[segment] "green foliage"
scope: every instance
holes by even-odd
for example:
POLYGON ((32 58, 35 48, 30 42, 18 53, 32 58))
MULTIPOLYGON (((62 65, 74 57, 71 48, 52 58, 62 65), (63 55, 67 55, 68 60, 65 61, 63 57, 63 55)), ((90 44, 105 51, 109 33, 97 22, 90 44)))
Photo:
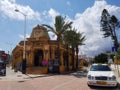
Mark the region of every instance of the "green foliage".
MULTIPOLYGON (((85 35, 84 37, 82 33, 77 33, 76 31, 78 30, 74 29, 73 30, 69 29, 71 30, 65 32, 63 38, 64 41, 67 46, 71 46, 72 48, 72 60, 74 60, 74 57, 75 51, 74 51, 76 47, 76 57, 77 55, 76 62, 76 68, 78 68, 78 61, 77 63, 78 59, 78 54, 79 50, 78 47, 79 45, 83 45, 85 40, 85 35)), ((72 61, 73 68, 72 68, 74 71, 74 61, 72 61)))
POLYGON ((97 56, 95 56, 94 61, 96 63, 106 63, 107 61, 107 54, 102 53, 97 56))
POLYGON ((100 24, 101 24, 101 31, 103 31, 105 33, 103 34, 105 38, 111 36, 112 32, 112 29, 109 24, 110 16, 107 10, 105 8, 102 13, 100 24))
POLYGON ((120 49, 119 47, 115 55, 117 60, 120 60, 120 49))
POLYGON ((102 12, 100 24, 101 26, 101 31, 105 32, 104 33, 103 36, 105 37, 103 38, 110 37, 114 40, 114 45, 117 49, 119 46, 119 45, 116 33, 116 28, 119 28, 120 26, 120 24, 117 18, 115 17, 117 16, 112 15, 111 17, 110 15, 106 9, 105 8, 102 12))
POLYGON ((88 66, 88 62, 86 61, 84 61, 83 64, 84 66, 88 66))
POLYGON ((114 54, 110 54, 110 58, 114 61, 114 58, 115 54, 113 53, 114 54))
POLYGON ((83 33, 77 33, 75 29, 67 31, 64 33, 64 39, 65 43, 69 45, 70 46, 74 47, 74 48, 80 45, 84 45, 85 37, 84 35, 83 37, 83 33))
POLYGON ((54 33, 57 37, 57 40, 60 41, 62 40, 62 36, 64 32, 68 30, 70 27, 71 29, 72 22, 68 21, 65 21, 65 17, 64 19, 62 16, 56 16, 55 19, 54 27, 49 26, 49 25, 44 24, 42 25, 48 28, 48 31, 50 31, 54 33))
POLYGON ((54 27, 44 24, 42 25, 46 27, 47 27, 49 33, 49 31, 50 31, 54 33, 57 37, 57 56, 60 61, 60 44, 59 46, 60 42, 62 42, 62 37, 64 32, 68 30, 70 27, 71 29, 72 22, 67 21, 67 22, 64 20, 66 19, 61 16, 56 16, 55 19, 54 27))

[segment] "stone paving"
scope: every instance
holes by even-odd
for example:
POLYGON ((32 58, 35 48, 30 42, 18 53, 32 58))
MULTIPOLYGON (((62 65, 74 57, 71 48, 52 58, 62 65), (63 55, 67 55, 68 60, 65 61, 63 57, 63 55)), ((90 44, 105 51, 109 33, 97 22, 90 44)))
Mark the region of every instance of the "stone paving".
POLYGON ((119 84, 120 84, 120 65, 118 65, 118 69, 117 70, 117 66, 113 65, 111 65, 111 67, 114 72, 116 76, 116 78, 119 84), (119 69, 119 73, 118 75, 118 71, 119 69))
MULTIPOLYGON (((80 71, 69 73, 62 75, 64 74, 53 75, 55 74, 39 75, 29 75, 31 74, 27 75, 20 73, 22 72, 17 72, 17 73, 12 70, 9 68, 7 68, 8 72, 7 70, 7 76, 3 77, 0 77, 0 90, 120 90, 119 87, 115 88, 96 87, 93 87, 91 88, 87 86, 87 80, 86 76, 87 72, 86 73, 86 69, 85 67, 83 71, 80 71)), ((119 79, 118 77, 117 79, 119 79)))
POLYGON ((42 74, 40 75, 25 74, 22 74, 19 70, 18 72, 14 72, 14 70, 13 70, 9 67, 7 67, 6 70, 6 76, 0 76, 0 81, 14 81, 23 80, 27 80, 38 77, 41 77, 46 76, 42 74))

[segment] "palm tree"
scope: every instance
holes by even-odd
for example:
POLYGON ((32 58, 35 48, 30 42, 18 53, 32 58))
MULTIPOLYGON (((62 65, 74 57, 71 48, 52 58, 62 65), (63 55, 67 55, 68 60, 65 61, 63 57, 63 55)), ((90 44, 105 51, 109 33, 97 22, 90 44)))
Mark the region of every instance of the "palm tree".
POLYGON ((118 49, 119 45, 116 33, 116 28, 119 28, 120 27, 120 23, 116 17, 114 15, 110 16, 110 15, 106 9, 105 8, 102 12, 100 24, 101 24, 101 31, 102 31, 105 33, 103 34, 105 38, 107 37, 111 37, 114 41, 114 46, 116 47, 116 51, 118 49))
MULTIPOLYGON (((78 46, 80 45, 84 45, 85 37, 84 35, 83 37, 83 33, 79 33, 75 32, 78 30, 74 29, 72 30, 66 31, 64 35, 64 38, 65 42, 67 45, 68 46, 72 47, 72 59, 73 71, 74 69, 74 62, 75 50, 76 48, 76 57, 77 55, 76 62, 76 68, 78 68, 78 53, 79 51, 78 46)), ((67 50, 68 50, 68 49, 67 48, 67 50)))
POLYGON ((56 16, 55 18, 55 22, 54 27, 49 26, 49 25, 44 24, 42 25, 48 28, 48 33, 50 31, 54 33, 57 37, 57 47, 58 45, 57 52, 57 57, 60 62, 60 42, 62 41, 62 37, 63 33, 71 27, 72 23, 72 22, 69 21, 65 22, 65 18, 64 18, 61 16, 56 16))
POLYGON ((76 46, 76 57, 77 55, 76 64, 76 68, 78 68, 78 56, 79 48, 78 50, 79 45, 85 45, 84 42, 86 40, 84 35, 83 37, 83 33, 76 33, 76 44, 75 42, 76 46))
POLYGON ((113 35, 114 44, 117 48, 118 50, 119 44, 116 33, 116 28, 119 28, 119 24, 120 24, 118 21, 119 20, 115 17, 117 16, 112 15, 110 21, 113 32, 114 37, 113 35))

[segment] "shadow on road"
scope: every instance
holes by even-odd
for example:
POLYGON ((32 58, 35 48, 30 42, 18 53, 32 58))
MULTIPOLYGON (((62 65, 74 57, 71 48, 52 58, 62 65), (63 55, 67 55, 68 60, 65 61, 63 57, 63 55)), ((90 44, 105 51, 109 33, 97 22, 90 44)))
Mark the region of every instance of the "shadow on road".
POLYGON ((120 90, 120 84, 119 84, 115 87, 107 87, 95 86, 90 86, 91 90, 120 90))
POLYGON ((87 70, 76 70, 78 71, 74 71, 67 74, 68 75, 72 75, 78 78, 86 77, 88 72, 87 70))
POLYGON ((118 83, 117 86, 118 90, 120 90, 120 83, 118 83))
POLYGON ((102 87, 94 86, 89 87, 93 90, 120 90, 119 88, 115 87, 102 87))
POLYGON ((28 78, 34 79, 35 78, 40 78, 45 77, 54 76, 56 74, 51 74, 39 75, 32 75, 32 76, 28 74, 24 74, 28 76, 28 78))
POLYGON ((28 78, 34 79, 35 78, 40 78, 54 76, 64 75, 69 76, 74 76, 78 78, 86 77, 87 73, 81 72, 71 72, 67 73, 64 73, 60 74, 56 73, 52 73, 43 75, 34 75, 24 74, 28 76, 28 78))
POLYGON ((21 81, 17 81, 20 83, 26 82, 23 80, 19 80, 21 81))
POLYGON ((41 75, 43 74, 39 75, 33 75, 25 74, 25 75, 29 77, 27 78, 35 79, 33 78, 38 78, 47 77, 60 75, 73 76, 77 77, 78 78, 86 77, 87 75, 87 70, 85 70, 79 69, 81 70, 74 71, 70 71, 63 73, 51 73, 45 74, 41 75))

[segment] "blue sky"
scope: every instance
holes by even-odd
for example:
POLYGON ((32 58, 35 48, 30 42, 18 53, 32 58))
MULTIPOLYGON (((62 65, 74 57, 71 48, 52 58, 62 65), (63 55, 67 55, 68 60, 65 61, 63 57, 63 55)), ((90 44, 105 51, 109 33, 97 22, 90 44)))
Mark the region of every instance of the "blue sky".
MULTIPOLYGON (((83 32, 87 39, 85 43, 86 45, 80 47, 80 54, 86 54, 90 56, 97 55, 97 54, 106 50, 109 50, 112 46, 112 42, 110 38, 105 39, 103 38, 102 37, 102 32, 100 32, 100 25, 99 25, 101 13, 104 8, 108 10, 111 15, 115 15, 120 21, 120 0, 58 0, 60 1, 56 0, 0 0, 0 32, 1 30, 0 37, 0 50, 4 50, 7 52, 12 50, 19 42, 19 41, 23 40, 24 24, 24 17, 23 15, 19 13, 14 11, 16 8, 20 10, 23 13, 27 15, 27 31, 26 36, 29 37, 31 33, 33 28, 38 24, 46 24, 53 25, 55 16, 58 15, 67 16, 67 20, 69 20, 73 21, 73 27, 75 27, 78 31, 79 32, 83 32)), ((52 35, 52 33, 49 34, 52 35)))

